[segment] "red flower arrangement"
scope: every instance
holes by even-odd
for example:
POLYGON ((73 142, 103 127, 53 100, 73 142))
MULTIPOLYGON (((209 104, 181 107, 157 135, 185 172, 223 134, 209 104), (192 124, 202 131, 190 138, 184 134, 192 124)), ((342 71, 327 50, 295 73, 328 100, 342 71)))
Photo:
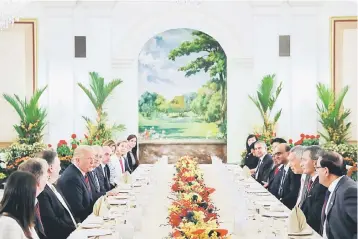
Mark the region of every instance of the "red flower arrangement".
POLYGON ((169 215, 168 220, 174 231, 170 234, 170 238, 180 238, 178 239, 193 238, 203 239, 218 238, 225 239, 228 232, 226 229, 219 229, 218 216, 215 208, 210 199, 210 194, 214 193, 215 189, 207 187, 204 182, 202 173, 199 169, 195 160, 189 157, 183 157, 177 162, 176 167, 177 173, 173 179, 173 183, 171 187, 172 192, 177 196, 177 199, 173 201, 171 206, 169 209, 169 215))

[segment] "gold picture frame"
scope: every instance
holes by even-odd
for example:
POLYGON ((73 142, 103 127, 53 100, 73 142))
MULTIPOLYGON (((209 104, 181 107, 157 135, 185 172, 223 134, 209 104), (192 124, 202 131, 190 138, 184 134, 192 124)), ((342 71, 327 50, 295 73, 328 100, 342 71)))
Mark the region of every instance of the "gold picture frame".
MULTIPOLYGON (((331 67, 330 65, 331 75, 331 86, 336 94, 341 86, 341 81, 339 75, 340 69, 336 69, 338 64, 335 63, 340 61, 338 51, 343 49, 337 47, 337 42, 340 42, 343 37, 343 31, 346 29, 352 29, 357 28, 357 16, 335 16, 330 18, 330 61, 331 67)), ((350 143, 357 144, 357 139, 353 139, 348 142, 350 143)))
MULTIPOLYGON (((20 18, 19 20, 14 22, 15 26, 17 24, 28 24, 31 26, 32 36, 32 45, 33 43, 32 52, 32 93, 33 91, 34 93, 37 88, 38 78, 38 22, 36 18, 20 18)), ((4 148, 7 147, 13 143, 14 142, 0 142, 0 148, 4 148)))

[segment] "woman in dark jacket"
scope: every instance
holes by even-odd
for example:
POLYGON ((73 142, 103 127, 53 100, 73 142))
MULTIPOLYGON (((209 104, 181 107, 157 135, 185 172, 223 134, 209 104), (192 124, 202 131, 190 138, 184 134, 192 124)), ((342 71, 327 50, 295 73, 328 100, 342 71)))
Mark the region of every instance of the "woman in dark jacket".
POLYGON ((257 140, 257 138, 255 135, 251 134, 247 137, 246 144, 246 148, 247 152, 245 157, 244 160, 244 166, 246 166, 250 169, 252 169, 256 168, 259 160, 254 154, 254 144, 257 140))
POLYGON ((128 145, 130 148, 129 152, 127 154, 128 163, 131 170, 132 173, 136 168, 137 168, 139 164, 138 153, 137 151, 138 147, 137 139, 136 135, 132 135, 134 134, 127 136, 128 144, 128 145))

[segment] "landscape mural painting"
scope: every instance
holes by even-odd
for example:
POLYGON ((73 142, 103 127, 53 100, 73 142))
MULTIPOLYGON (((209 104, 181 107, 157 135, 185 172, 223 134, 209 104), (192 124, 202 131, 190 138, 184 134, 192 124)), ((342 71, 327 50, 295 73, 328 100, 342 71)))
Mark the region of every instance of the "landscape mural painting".
POLYGON ((216 40, 204 32, 183 28, 166 31, 151 38, 144 46, 139 56, 139 133, 141 139, 215 139, 226 141, 227 77, 227 62, 224 50, 216 40))

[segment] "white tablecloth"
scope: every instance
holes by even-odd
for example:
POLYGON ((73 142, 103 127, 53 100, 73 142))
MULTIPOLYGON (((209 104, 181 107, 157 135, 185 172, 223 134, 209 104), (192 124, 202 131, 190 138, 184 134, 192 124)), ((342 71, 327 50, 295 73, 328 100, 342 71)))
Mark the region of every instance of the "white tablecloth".
MULTIPOLYGON (((244 192, 248 187, 253 188, 261 188, 263 187, 252 179, 244 180, 239 181, 242 170, 239 166, 227 165, 213 165, 199 165, 203 171, 205 183, 209 187, 217 189, 211 196, 213 203, 218 209, 220 228, 227 229, 233 234, 231 239, 242 238, 268 239, 277 238, 288 238, 286 226, 288 218, 280 219, 260 216, 257 212, 257 206, 255 202, 268 200, 280 202, 272 195, 260 196, 244 192)), ((153 172, 150 173, 150 184, 142 188, 142 191, 136 196, 147 202, 142 205, 143 210, 141 228, 135 232, 135 239, 160 239, 168 236, 172 230, 168 223, 168 207, 171 203, 170 196, 171 198, 170 189, 175 171, 174 165, 162 164, 163 165, 153 167, 153 172)), ((147 165, 140 165, 134 177, 140 177, 145 168, 151 167, 147 165)), ((308 236, 300 236, 301 239, 310 239, 321 238, 318 234, 313 231, 313 234, 308 236)), ((113 236, 99 237, 105 239, 119 239, 113 236)), ((289 212, 286 206, 284 211, 289 212)), ((290 236, 289 238, 295 238, 290 236)))

